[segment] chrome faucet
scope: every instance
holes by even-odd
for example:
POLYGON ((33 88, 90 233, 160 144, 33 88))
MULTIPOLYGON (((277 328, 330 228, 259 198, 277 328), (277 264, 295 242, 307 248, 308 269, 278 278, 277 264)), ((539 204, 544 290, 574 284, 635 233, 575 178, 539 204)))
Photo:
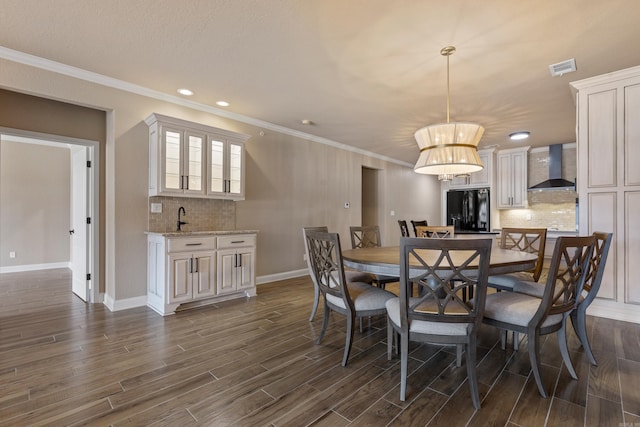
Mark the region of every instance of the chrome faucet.
POLYGON ((182 206, 178 209, 178 216, 177 227, 177 231, 182 231, 181 228, 182 224, 183 225, 189 224, 187 222, 181 221, 181 213, 186 216, 185 208, 182 206))

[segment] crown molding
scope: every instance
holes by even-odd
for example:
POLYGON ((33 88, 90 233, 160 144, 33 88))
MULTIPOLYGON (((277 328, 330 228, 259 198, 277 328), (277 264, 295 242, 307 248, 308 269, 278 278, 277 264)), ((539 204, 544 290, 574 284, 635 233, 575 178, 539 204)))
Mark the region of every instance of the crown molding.
POLYGON ((188 100, 118 79, 33 55, 0 46, 0 58, 78 79, 143 96, 208 113, 265 129, 333 147, 339 149, 364 155, 403 166, 413 168, 414 165, 382 155, 325 138, 316 136, 243 115, 224 110, 204 104, 188 100))

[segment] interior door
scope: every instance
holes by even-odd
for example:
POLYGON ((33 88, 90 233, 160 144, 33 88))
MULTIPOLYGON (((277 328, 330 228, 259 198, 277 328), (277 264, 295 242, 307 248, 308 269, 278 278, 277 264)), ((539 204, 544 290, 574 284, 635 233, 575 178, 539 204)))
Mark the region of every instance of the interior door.
POLYGON ((90 240, 89 225, 86 218, 90 217, 88 191, 92 188, 89 184, 90 176, 88 172, 87 162, 90 155, 88 147, 76 146, 72 149, 72 176, 71 183, 72 223, 71 236, 72 292, 86 302, 89 294, 89 281, 87 277, 89 270, 88 262, 90 258, 90 240))

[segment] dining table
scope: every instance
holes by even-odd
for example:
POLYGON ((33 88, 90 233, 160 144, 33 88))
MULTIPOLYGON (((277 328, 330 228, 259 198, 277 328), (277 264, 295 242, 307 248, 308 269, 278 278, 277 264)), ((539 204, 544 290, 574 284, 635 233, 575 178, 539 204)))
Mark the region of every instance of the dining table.
MULTIPOLYGON (((363 272, 400 277, 400 246, 382 246, 374 247, 342 250, 342 256, 344 265, 349 268, 363 272)), ((500 248, 494 245, 491 250, 490 258, 489 275, 503 274, 530 270, 534 268, 538 258, 537 254, 500 248)), ((431 266, 440 254, 438 250, 425 250, 417 250, 431 266)), ((454 252, 451 259, 455 265, 460 265, 467 260, 468 254, 454 252)), ((418 276, 423 270, 416 261, 413 268, 410 260, 410 276, 418 276)), ((473 262, 468 266, 472 268, 477 267, 473 262)))

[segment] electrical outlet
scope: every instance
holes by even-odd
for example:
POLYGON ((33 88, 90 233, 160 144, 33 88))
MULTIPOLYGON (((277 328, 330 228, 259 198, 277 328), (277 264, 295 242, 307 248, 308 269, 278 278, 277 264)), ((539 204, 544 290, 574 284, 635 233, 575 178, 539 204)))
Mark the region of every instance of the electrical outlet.
POLYGON ((14 251, 10 251, 9 254, 9 258, 13 259, 16 258, 16 252, 14 251))
POLYGON ((533 220, 532 219, 532 215, 531 214, 527 214, 526 216, 526 220, 529 221, 533 220))
POLYGON ((154 213, 161 213, 162 211, 162 203, 151 203, 151 212, 154 213))
POLYGON ((305 254, 307 253, 303 254, 303 260, 306 261, 307 261, 307 254, 305 254))

